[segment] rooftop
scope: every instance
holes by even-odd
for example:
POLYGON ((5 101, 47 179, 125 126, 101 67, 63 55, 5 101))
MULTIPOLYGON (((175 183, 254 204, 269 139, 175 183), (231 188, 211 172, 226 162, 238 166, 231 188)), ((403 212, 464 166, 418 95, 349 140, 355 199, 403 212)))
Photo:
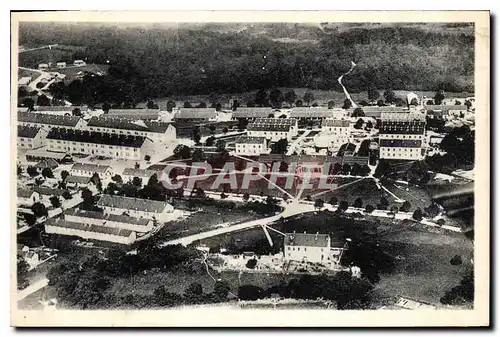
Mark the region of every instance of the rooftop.
POLYGON ((298 122, 294 119, 278 118, 258 118, 253 122, 248 124, 247 130, 252 131, 289 131, 291 127, 295 126, 298 122))
POLYGON ((382 139, 379 141, 381 147, 393 147, 414 148, 420 148, 422 142, 419 140, 402 140, 396 139, 392 140, 388 139, 382 139))
POLYGON ((181 108, 179 112, 175 114, 175 119, 208 119, 215 118, 216 116, 216 112, 215 108, 181 108))
POLYGON ((53 159, 52 158, 48 158, 40 161, 35 165, 35 168, 43 169, 44 168, 48 168, 46 167, 53 169, 59 166, 57 162, 53 159))
POLYGON ((67 228, 83 231, 92 232, 110 235, 116 236, 129 237, 133 233, 131 230, 118 228, 95 225, 69 221, 64 220, 60 218, 51 218, 45 222, 45 226, 51 226, 67 228))
POLYGON ((43 124, 58 126, 75 127, 80 120, 80 117, 53 115, 41 113, 29 112, 18 112, 18 122, 30 123, 43 124))
POLYGON ((17 197, 22 198, 30 198, 31 196, 35 191, 31 190, 32 189, 21 188, 17 188, 17 197))
POLYGON ((18 125, 17 130, 17 137, 28 138, 35 138, 38 133, 40 130, 40 128, 35 126, 28 126, 18 125))
POLYGON ((102 195, 97 204, 98 206, 111 207, 120 209, 124 209, 137 210, 145 212, 162 213, 169 204, 165 202, 145 199, 124 197, 111 195, 102 195))
POLYGON ((465 105, 424 105, 425 110, 436 110, 440 111, 459 110, 467 110, 467 106, 465 105))
POLYGON ((88 184, 90 182, 91 178, 92 177, 85 176, 81 176, 71 175, 66 178, 65 182, 68 183, 84 184, 88 184))
POLYGON ((425 134, 425 122, 421 121, 383 121, 379 131, 380 134, 425 134))
POLYGON ((139 136, 111 134, 107 133, 83 131, 60 128, 53 128, 47 136, 47 139, 63 140, 77 142, 100 144, 106 145, 130 147, 141 148, 147 138, 139 136))
POLYGON ((350 122, 349 120, 337 119, 327 119, 325 120, 323 125, 329 127, 348 127, 350 126, 350 122))
POLYGON ((135 119, 143 119, 154 120, 159 117, 159 109, 110 109, 106 115, 112 117, 118 117, 129 118, 131 117, 135 119))
POLYGON ((81 109, 79 110, 83 112, 89 109, 85 106, 37 106, 36 109, 36 111, 40 112, 49 111, 66 111, 70 113, 76 108, 81 109))
POLYGON ((56 152, 47 151, 46 148, 38 148, 40 149, 36 149, 27 151, 26 156, 36 157, 41 158, 52 158, 58 160, 64 159, 66 157, 70 157, 70 155, 66 153, 56 152))
POLYGON ((122 223, 131 224, 139 226, 146 226, 153 220, 143 218, 139 218, 123 215, 105 214, 101 212, 89 211, 77 209, 68 209, 64 211, 63 215, 70 215, 85 218, 102 219, 100 220, 122 223))
POLYGON ((310 107, 312 108, 304 107, 296 107, 292 109, 290 113, 290 117, 295 118, 325 118, 333 116, 333 114, 334 110, 332 109, 325 108, 321 107, 322 108, 310 107))
POLYGON ((101 165, 86 163, 76 163, 72 166, 71 170, 86 171, 99 173, 103 173, 110 169, 111 169, 111 167, 107 165, 101 165))
POLYGON ((295 233, 286 233, 284 243, 285 246, 295 246, 318 247, 328 247, 329 235, 327 234, 317 234, 295 233))
POLYGON ((139 120, 135 121, 131 119, 115 117, 102 116, 98 117, 92 117, 89 121, 87 125, 89 127, 98 127, 119 129, 126 130, 143 131, 147 132, 160 133, 165 133, 170 125, 170 123, 159 122, 155 121, 143 120, 145 121, 139 120))
POLYGON ((266 142, 266 138, 262 137, 251 137, 244 136, 237 138, 235 141, 236 144, 261 144, 266 142))
POLYGON ((57 196, 61 196, 67 191, 64 189, 57 189, 40 186, 37 186, 33 188, 34 190, 42 195, 57 196))
POLYGON ((154 170, 142 169, 129 168, 125 168, 122 174, 125 176, 130 176, 144 178, 149 178, 158 173, 158 172, 154 170))
POLYGON ((256 107, 252 108, 246 107, 238 107, 237 110, 232 112, 232 117, 235 118, 265 118, 269 116, 269 114, 273 113, 273 109, 269 107, 256 107))

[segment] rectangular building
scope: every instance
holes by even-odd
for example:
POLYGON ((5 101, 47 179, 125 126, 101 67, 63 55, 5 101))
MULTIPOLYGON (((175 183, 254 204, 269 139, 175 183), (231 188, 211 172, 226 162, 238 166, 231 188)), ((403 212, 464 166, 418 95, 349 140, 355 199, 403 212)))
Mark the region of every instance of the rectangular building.
POLYGON ((27 205, 31 205, 37 202, 41 201, 41 197, 39 193, 36 191, 30 189, 22 188, 17 188, 17 202, 18 204, 27 205))
POLYGON ((103 208, 106 214, 126 215, 141 218, 146 218, 162 222, 167 220, 169 216, 169 213, 173 212, 173 206, 165 202, 145 199, 124 197, 111 195, 102 195, 97 204, 99 207, 103 208))
POLYGON ((45 145, 46 139, 48 132, 47 130, 37 126, 18 125, 17 130, 17 147, 24 149, 36 149, 41 147, 45 145))
POLYGON ((160 110, 158 109, 110 109, 104 116, 119 118, 129 119, 136 120, 140 119, 141 120, 156 120, 159 118, 160 110))
POLYGON ((234 111, 232 113, 232 119, 235 120, 243 119, 249 121, 253 121, 258 118, 267 118, 271 115, 275 115, 274 110, 270 107, 239 107, 234 111))
POLYGON ((27 126, 31 126, 40 127, 45 129, 49 131, 53 128, 79 129, 83 129, 86 123, 82 118, 74 116, 56 115, 37 112, 18 112, 17 117, 17 121, 18 125, 27 126))
POLYGON ((419 160, 424 159, 427 145, 426 142, 425 123, 425 115, 420 113, 407 113, 405 114, 384 114, 381 119, 381 125, 379 131, 379 139, 380 159, 419 160))
POLYGON ((75 163, 70 170, 70 174, 76 176, 81 176, 92 177, 96 172, 101 179, 112 176, 113 172, 111 167, 107 165, 100 165, 88 163, 75 163))
POLYGON ((136 232, 143 233, 151 231, 153 228, 153 220, 145 218, 137 218, 123 215, 107 214, 99 212, 74 209, 69 209, 64 212, 64 219, 67 221, 77 222, 122 229, 127 229, 136 232))
POLYGON ((147 120, 134 120, 123 118, 116 118, 104 116, 99 117, 92 117, 87 124, 86 129, 91 132, 102 132, 121 135, 127 135, 140 136, 148 138, 154 142, 167 144, 176 140, 176 132, 175 128, 171 123, 167 123, 147 120))
POLYGON ((176 113, 174 118, 176 122, 181 123, 201 123, 216 120, 217 114, 216 110, 213 108, 182 108, 176 113))
POLYGON ((322 132, 314 137, 315 145, 320 148, 324 148, 337 149, 344 144, 352 142, 352 130, 351 125, 349 120, 343 119, 324 119, 322 126, 322 132))
POLYGON ((258 118, 247 126, 248 135, 252 137, 263 137, 269 140, 274 141, 278 141, 281 139, 286 139, 289 141, 294 137, 298 135, 298 124, 296 119, 280 118, 258 118))
POLYGON ((141 169, 129 168, 125 168, 122 174, 123 183, 130 182, 136 177, 141 178, 142 182, 143 185, 147 184, 149 180, 152 176, 156 174, 159 181, 162 178, 161 173, 154 170, 141 169))
POLYGON ((64 220, 60 218, 51 218, 45 222, 45 229, 46 233, 80 237, 84 239, 89 239, 116 243, 128 245, 136 241, 136 232, 126 229, 110 227, 86 223, 76 222, 64 220))
POLYGON ((286 233, 284 241, 284 256, 287 261, 305 262, 326 264, 339 262, 339 258, 343 249, 343 245, 340 242, 336 243, 335 247, 332 247, 332 243, 329 235, 316 233, 317 234, 297 233, 286 233))
POLYGON ((138 136, 129 136, 114 134, 110 134, 99 132, 92 132, 76 130, 72 131, 66 129, 54 128, 49 133, 47 137, 48 148, 50 151, 76 153, 134 160, 142 160, 147 155, 151 156, 154 151, 152 141, 146 137, 138 136))
POLYGON ((88 176, 69 175, 66 179, 65 182, 67 187, 70 188, 76 189, 80 188, 84 188, 88 187, 91 182, 91 178, 92 177, 88 176))
POLYGON ((267 139, 263 137, 240 137, 235 140, 235 152, 237 155, 258 156, 265 153, 269 153, 269 150, 267 146, 267 139))

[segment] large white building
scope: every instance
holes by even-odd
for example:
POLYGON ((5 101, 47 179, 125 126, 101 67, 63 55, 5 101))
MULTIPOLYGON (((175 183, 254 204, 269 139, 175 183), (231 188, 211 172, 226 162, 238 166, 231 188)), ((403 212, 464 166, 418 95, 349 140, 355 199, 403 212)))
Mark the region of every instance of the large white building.
POLYGON ((55 234, 80 237, 84 239, 89 239, 123 244, 128 245, 133 243, 136 239, 136 232, 128 229, 119 228, 78 222, 69 221, 59 218, 51 218, 45 222, 45 232, 49 234, 55 234))
POLYGON ((263 137, 247 137, 243 136, 236 139, 235 142, 235 152, 237 155, 258 156, 262 154, 271 152, 267 145, 267 139, 263 137))
POLYGON ((336 242, 334 248, 329 235, 316 233, 317 234, 297 233, 286 233, 284 240, 284 256, 286 261, 306 262, 326 264, 334 263, 338 263, 344 246, 340 243, 336 242))
POLYGON ((315 136, 314 140, 317 147, 323 148, 338 149, 344 144, 352 142, 352 130, 351 125, 349 120, 345 119, 327 119, 323 121, 322 132, 315 136))
POLYGON ((274 141, 278 141, 281 139, 287 139, 289 142, 293 137, 298 135, 298 124, 296 119, 280 118, 259 118, 250 123, 247 127, 248 135, 252 137, 263 137, 269 140, 274 141))
POLYGON ((176 122, 183 123, 201 123, 211 121, 215 121, 217 117, 217 113, 215 108, 182 108, 176 113, 174 118, 176 122))
POLYGON ((385 113, 381 115, 381 125, 379 131, 379 139, 380 159, 410 160, 420 160, 425 158, 427 144, 425 126, 425 114, 418 113, 385 113))
POLYGON ((139 218, 146 218, 156 220, 162 222, 168 220, 169 216, 169 213, 173 212, 173 206, 165 202, 145 199, 108 195, 102 195, 96 205, 102 208, 106 214, 126 215, 139 218))
POLYGON ((39 127, 43 128, 49 131, 53 128, 80 129, 83 129, 86 123, 82 118, 74 116, 56 115, 46 113, 34 112, 26 112, 18 111, 17 120, 18 125, 32 126, 39 127))
POLYGON ((86 129, 91 132, 102 132, 121 135, 127 135, 140 136, 148 138, 154 142, 166 144, 173 142, 176 138, 176 130, 173 124, 148 120, 133 120, 125 118, 118 118, 101 116, 99 117, 92 117, 87 124, 86 129))
POLYGON ((102 165, 87 163, 75 163, 71 168, 69 173, 75 176, 79 176, 92 177, 96 172, 101 179, 112 176, 113 172, 112 168, 107 165, 102 165))
POLYGON ((75 153, 134 160, 142 160, 147 155, 151 156, 154 152, 153 144, 151 140, 145 137, 139 136, 130 136, 97 132, 92 132, 84 131, 53 128, 47 136, 48 151, 75 153))
POLYGON ((48 132, 47 130, 36 126, 18 125, 17 130, 17 147, 25 149, 36 149, 44 146, 48 132))
POLYGON ((160 115, 160 109, 110 109, 104 116, 110 117, 121 118, 133 120, 138 120, 136 119, 145 120, 157 120, 160 115))
POLYGON ((243 119, 249 121, 253 121, 258 118, 267 118, 271 115, 275 116, 276 112, 270 107, 239 107, 234 111, 232 113, 232 119, 235 120, 243 119))
POLYGON ((101 226, 123 229, 127 229, 136 232, 143 233, 151 231, 153 228, 153 220, 145 218, 137 218, 123 215, 107 214, 99 212, 74 209, 69 209, 64 212, 64 219, 67 221, 84 223, 101 226))

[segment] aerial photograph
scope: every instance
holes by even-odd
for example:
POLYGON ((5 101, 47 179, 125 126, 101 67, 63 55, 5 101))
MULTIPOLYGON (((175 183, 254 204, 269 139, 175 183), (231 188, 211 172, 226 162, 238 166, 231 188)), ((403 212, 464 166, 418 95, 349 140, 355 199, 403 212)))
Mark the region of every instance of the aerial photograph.
POLYGON ((14 178, 17 250, 17 308, 24 310, 122 310, 177 309, 189 307, 229 307, 234 309, 411 310, 474 310, 474 293, 475 65, 475 22, 104 22, 20 21, 17 45, 17 95, 13 95, 13 129, 17 174, 14 178))

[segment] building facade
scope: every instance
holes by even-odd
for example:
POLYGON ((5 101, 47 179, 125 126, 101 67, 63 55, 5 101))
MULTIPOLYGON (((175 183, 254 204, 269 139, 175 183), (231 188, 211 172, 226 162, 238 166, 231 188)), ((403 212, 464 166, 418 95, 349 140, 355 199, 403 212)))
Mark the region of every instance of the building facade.
POLYGON ((25 126, 31 126, 43 128, 49 131, 54 128, 60 128, 81 130, 85 128, 86 122, 82 118, 74 116, 56 115, 46 113, 32 112, 24 112, 18 111, 17 120, 18 125, 25 126))
POLYGON ((135 121, 130 119, 109 117, 99 116, 101 117, 92 117, 87 124, 86 129, 91 132, 101 132, 120 135, 128 135, 145 137, 156 143, 168 144, 176 140, 176 129, 172 124, 168 123, 146 120, 137 120, 135 121))
POLYGON ((258 156, 261 154, 268 153, 270 152, 267 146, 267 139, 263 137, 240 137, 235 140, 235 152, 237 155, 258 156))
POLYGON ((344 144, 349 143, 353 141, 352 130, 349 120, 345 119, 324 119, 322 126, 322 132, 314 137, 315 145, 320 148, 338 149, 344 144))
POLYGON ((87 163, 75 163, 71 168, 69 173, 73 176, 77 176, 92 177, 96 172, 101 179, 112 176, 113 172, 111 167, 107 165, 99 165, 87 163))
POLYGON ((40 127, 35 126, 19 125, 17 129, 17 146, 22 149, 36 149, 41 147, 45 145, 48 132, 47 130, 40 127))
POLYGON ((47 137, 47 142, 49 151, 74 153, 101 156, 115 158, 120 158, 132 160, 142 160, 147 155, 151 156, 154 153, 153 142, 147 138, 139 136, 129 136, 112 134, 108 134, 100 132, 90 132, 77 130, 72 133, 70 130, 57 128, 50 131, 47 137))
POLYGON ((425 158, 427 144, 425 126, 425 114, 417 113, 389 113, 381 115, 381 125, 379 131, 379 141, 380 159, 410 160, 420 160, 425 158))
POLYGON ((286 261, 306 262, 326 264, 335 263, 339 263, 340 257, 344 247, 340 242, 336 243, 335 247, 332 247, 332 243, 329 235, 316 233, 317 234, 297 233, 286 233, 284 241, 284 257, 286 261))
POLYGON ((138 218, 122 215, 106 214, 99 212, 89 211, 74 209, 69 209, 64 212, 64 219, 67 221, 84 223, 121 229, 125 229, 141 233, 145 233, 151 231, 153 228, 153 220, 145 218, 138 218))
POLYGON ((289 141, 294 137, 298 135, 298 124, 296 119, 280 118, 258 118, 247 126, 248 135, 252 137, 263 137, 269 140, 274 141, 278 141, 282 139, 286 139, 289 141))
POLYGON ((100 207, 104 209, 104 213, 108 214, 123 215, 140 218, 146 218, 162 222, 168 220, 169 214, 174 210, 172 206, 166 202, 145 199, 124 197, 111 195, 102 195, 97 204, 100 207))
POLYGON ((143 185, 147 184, 149 180, 152 176, 156 174, 158 180, 162 180, 161 172, 158 172, 154 170, 141 169, 129 168, 125 168, 121 176, 124 183, 131 182, 133 181, 134 177, 137 177, 141 179, 143 185))

